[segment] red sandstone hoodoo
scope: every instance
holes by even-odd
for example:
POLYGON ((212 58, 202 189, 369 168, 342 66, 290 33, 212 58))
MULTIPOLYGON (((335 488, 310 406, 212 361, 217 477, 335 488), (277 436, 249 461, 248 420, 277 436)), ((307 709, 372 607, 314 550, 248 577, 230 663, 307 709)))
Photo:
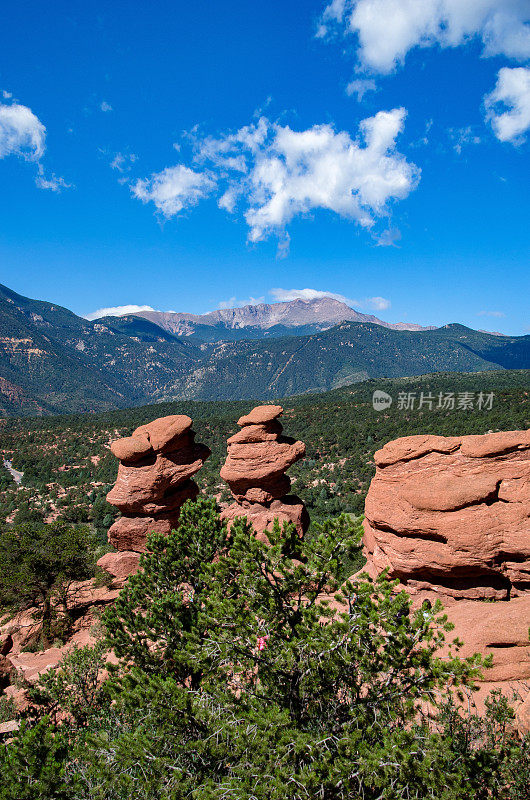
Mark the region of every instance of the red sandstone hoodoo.
POLYGON ((282 435, 282 426, 277 419, 283 412, 282 406, 272 405, 256 406, 248 415, 241 417, 237 423, 242 429, 228 440, 228 455, 220 474, 229 486, 235 501, 222 512, 222 517, 229 525, 236 517, 246 517, 261 540, 267 541, 266 530, 271 528, 276 517, 281 525, 284 521, 293 522, 300 537, 307 530, 309 519, 305 506, 298 496, 288 494, 292 483, 284 472, 305 455, 305 444, 282 435))
MULTIPOLYGON (((145 551, 147 536, 152 531, 168 534, 178 521, 179 510, 186 500, 195 498, 199 492, 198 486, 191 479, 211 453, 207 446, 194 442, 195 434, 191 429, 192 421, 190 417, 183 415, 173 415, 157 419, 136 429, 131 436, 114 441, 111 445, 112 452, 120 461, 116 483, 107 496, 108 501, 123 513, 110 528, 108 534, 109 541, 118 551, 138 554, 145 551)), ((108 555, 104 568, 113 574, 113 563, 123 571, 123 554, 119 558, 114 555, 112 564, 108 555)))

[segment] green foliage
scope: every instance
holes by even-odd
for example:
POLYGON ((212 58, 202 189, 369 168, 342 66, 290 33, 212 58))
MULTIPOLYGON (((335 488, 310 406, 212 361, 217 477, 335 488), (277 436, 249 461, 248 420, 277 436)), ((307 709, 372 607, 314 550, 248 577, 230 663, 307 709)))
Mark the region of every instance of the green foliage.
MULTIPOLYGON (((334 594, 339 589, 340 565, 358 549, 359 528, 346 515, 317 528, 305 542, 296 542, 292 528, 275 526, 268 546, 257 541, 244 521, 235 524, 228 545, 208 503, 188 504, 180 527, 169 536, 167 549, 162 552, 160 537, 151 537, 143 568, 107 619, 108 640, 127 664, 135 664, 114 677, 111 691, 116 701, 91 743, 98 758, 89 758, 82 773, 89 798, 125 798, 131 793, 143 798, 314 798, 440 798, 479 797, 479 788, 505 790, 513 780, 513 769, 496 776, 497 760, 509 767, 498 742, 488 763, 476 739, 465 754, 436 728, 445 724, 442 713, 436 726, 429 725, 418 712, 427 702, 436 710, 442 698, 450 703, 452 690, 472 685, 484 664, 479 655, 463 660, 453 655, 442 660, 436 656, 450 627, 439 606, 411 614, 407 595, 394 595, 389 581, 347 583, 342 589, 350 613, 337 612, 334 594), (192 584, 199 590, 190 604, 188 587, 192 584), (210 564, 203 559, 206 542, 210 543, 210 564), (489 763, 486 773, 477 767, 489 763)), ((505 730, 506 745, 521 754, 505 730)))
POLYGON ((228 535, 211 502, 202 499, 184 506, 178 527, 166 538, 152 534, 138 573, 129 580, 114 608, 105 613, 106 639, 94 648, 74 650, 53 673, 41 680, 41 708, 49 713, 33 728, 25 726, 3 753, 3 797, 46 797, 73 800, 216 800, 298 800, 318 798, 325 800, 521 800, 529 795, 530 754, 527 741, 520 741, 512 734, 513 710, 500 694, 491 695, 484 718, 475 717, 460 700, 490 663, 478 656, 458 658, 459 643, 446 641, 451 629, 439 603, 412 613, 409 597, 383 576, 375 583, 365 577, 343 583, 343 564, 354 558, 359 546, 359 523, 346 515, 314 527, 311 536, 299 541, 293 526, 275 524, 267 544, 257 541, 246 521, 238 519, 228 535), (106 684, 98 685, 104 649, 111 646, 119 660, 106 684), (29 789, 18 792, 22 774, 29 789), (63 722, 52 725, 49 712, 63 722), (442 644, 449 652, 440 658, 442 644))
POLYGON ((197 663, 196 652, 204 652, 203 645, 209 634, 211 623, 205 604, 211 589, 211 563, 224 551, 227 541, 226 527, 220 522, 214 502, 200 498, 194 503, 187 502, 182 509, 177 529, 168 536, 156 533, 149 536, 149 551, 140 558, 140 572, 130 577, 115 604, 107 610, 104 620, 107 630, 107 641, 118 657, 128 660, 147 673, 170 674, 184 684, 190 680, 193 687, 199 685, 207 658, 197 663))
POLYGON ((16 705, 12 697, 3 694, 0 698, 0 723, 12 720, 18 715, 16 705))
MULTIPOLYGON (((529 371, 505 371, 468 374, 427 375, 419 378, 369 381, 323 394, 294 397, 281 401, 285 408, 283 423, 287 433, 306 442, 307 457, 290 469, 294 491, 301 495, 314 523, 344 512, 358 516, 363 513, 366 490, 374 472, 373 453, 387 442, 400 436, 431 433, 450 436, 499 430, 516 430, 530 427, 529 371), (439 409, 403 410, 396 408, 397 394, 402 391, 437 395, 441 392, 494 392, 493 408, 469 411, 439 409), (391 408, 377 413, 372 406, 373 389, 382 389, 395 398, 391 408)), ((34 510, 41 514, 58 513, 89 520, 102 542, 118 511, 106 502, 105 496, 116 478, 117 461, 108 448, 109 440, 130 434, 134 428, 159 416, 180 413, 192 415, 199 439, 211 448, 212 454, 196 478, 208 496, 223 492, 223 500, 230 499, 226 487, 219 477, 220 468, 226 456, 226 439, 237 430, 236 419, 249 410, 249 402, 186 402, 166 403, 100 414, 7 420, 1 431, 2 446, 16 468, 25 474, 18 490, 12 480, 0 495, 0 520, 5 519, 18 509, 34 510)))
POLYGON ((73 527, 61 522, 46 524, 41 522, 18 525, 4 531, 0 537, 0 601, 3 609, 15 611, 31 607, 37 603, 41 604, 43 624, 42 633, 43 643, 49 643, 52 637, 53 597, 62 604, 64 614, 68 614, 68 589, 71 581, 87 579, 93 576, 95 571, 94 540, 87 528, 73 527))
POLYGON ((4 747, 0 746, 0 800, 65 800, 72 800, 73 796, 72 791, 73 781, 67 780, 65 764, 68 752, 68 742, 65 733, 54 728, 45 716, 33 727, 23 725, 17 735, 13 744, 4 747))
POLYGON ((107 655, 104 644, 101 639, 94 645, 80 648, 76 645, 65 656, 56 670, 49 670, 41 676, 37 685, 29 691, 31 699, 44 709, 49 717, 54 718, 58 711, 62 716, 66 713, 74 726, 79 727, 87 725, 92 715, 101 708, 101 703, 105 695, 105 687, 102 680, 107 655))

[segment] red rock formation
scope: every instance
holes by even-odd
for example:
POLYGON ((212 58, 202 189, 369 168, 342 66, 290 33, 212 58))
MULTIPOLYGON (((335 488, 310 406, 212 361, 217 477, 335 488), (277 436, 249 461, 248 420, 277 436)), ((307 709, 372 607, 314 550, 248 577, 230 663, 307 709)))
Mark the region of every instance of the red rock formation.
POLYGON ((200 489, 191 479, 211 453, 207 447, 194 441, 195 433, 191 430, 192 420, 186 415, 173 415, 157 419, 136 429, 131 436, 114 441, 111 445, 111 450, 120 461, 116 483, 107 496, 108 502, 116 506, 122 513, 108 531, 109 542, 118 550, 128 553, 126 561, 121 554, 107 554, 98 564, 115 576, 123 577, 126 564, 134 572, 134 561, 138 562, 140 553, 144 551, 148 534, 153 531, 167 534, 178 522, 179 510, 185 501, 196 497, 200 489))
MULTIPOLYGON (((110 587, 95 587, 92 581, 75 582, 69 587, 67 604, 73 620, 71 633, 66 643, 59 647, 51 647, 39 652, 30 652, 27 648, 35 643, 42 631, 41 609, 37 607, 30 608, 17 614, 12 618, 2 621, 0 625, 0 687, 6 696, 14 698, 18 710, 24 710, 29 704, 26 688, 21 683, 20 679, 30 684, 36 683, 41 675, 51 668, 55 668, 68 652, 75 646, 81 647, 96 642, 100 612, 116 599, 129 572, 124 577, 115 579, 110 587)), ((109 660, 114 660, 114 656, 110 653, 109 660)))
POLYGON ((305 507, 299 498, 289 494, 291 483, 285 472, 289 467, 305 455, 305 444, 282 436, 282 427, 277 418, 283 413, 281 406, 266 405, 256 407, 247 415, 240 418, 237 424, 243 428, 228 440, 228 455, 220 474, 228 484, 236 501, 222 512, 222 518, 229 523, 238 517, 246 517, 262 540, 267 541, 266 532, 277 518, 281 524, 285 521, 292 522, 301 537, 307 528, 309 520, 305 507))
POLYGON ((449 599, 508 599, 530 589, 530 431, 459 437, 413 436, 393 441, 375 454, 377 469, 367 497, 365 509, 365 549, 371 568, 377 573, 388 566, 390 578, 399 578, 409 589, 432 589, 449 599))
POLYGON ((525 700, 518 710, 519 728, 530 730, 528 689, 530 678, 530 646, 528 635, 530 620, 530 430, 458 437, 412 436, 390 442, 375 454, 376 472, 368 493, 365 506, 364 543, 367 560, 366 569, 373 577, 388 567, 390 578, 398 578, 402 588, 412 595, 414 605, 439 597, 447 608, 448 617, 455 625, 454 635, 465 641, 463 656, 477 651, 493 654, 494 666, 486 675, 479 694, 479 703, 489 689, 500 685, 510 695, 512 688, 525 700))

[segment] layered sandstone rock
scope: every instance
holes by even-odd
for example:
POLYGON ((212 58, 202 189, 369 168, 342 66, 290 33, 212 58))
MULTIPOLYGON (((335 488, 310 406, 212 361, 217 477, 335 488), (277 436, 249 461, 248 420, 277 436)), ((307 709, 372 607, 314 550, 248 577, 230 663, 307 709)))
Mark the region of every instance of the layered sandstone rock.
POLYGON ((412 436, 390 442, 375 454, 376 472, 368 493, 365 506, 364 543, 367 560, 366 570, 374 577, 385 569, 411 596, 415 607, 425 599, 441 599, 455 628, 453 634, 464 642, 463 657, 475 652, 493 655, 493 668, 487 671, 475 700, 480 711, 489 689, 500 688, 511 698, 514 692, 522 701, 517 710, 518 727, 523 732, 530 732, 530 644, 528 636, 530 621, 530 430, 457 437, 412 436))
POLYGON ((247 415, 237 420, 241 430, 228 440, 228 455, 220 474, 229 486, 235 502, 223 511, 222 517, 229 523, 238 517, 246 517, 252 524, 259 538, 267 542, 266 532, 273 525, 274 519, 278 519, 281 525, 285 521, 292 522, 301 537, 308 527, 309 519, 305 507, 300 499, 294 495, 289 495, 291 482, 285 471, 305 455, 305 445, 301 442, 282 436, 282 427, 278 420, 283 411, 281 406, 267 405, 256 407, 247 415))
POLYGON ((111 444, 111 450, 120 461, 116 483, 107 496, 108 502, 116 506, 122 513, 109 530, 108 539, 119 554, 107 554, 98 564, 119 580, 136 569, 140 553, 145 550, 148 533, 153 531, 168 534, 178 523, 179 510, 186 500, 195 498, 200 490, 191 478, 201 467, 211 452, 205 445, 195 443, 195 433, 191 430, 192 420, 186 415, 172 415, 157 419, 136 429, 131 436, 120 439, 111 444), (121 553, 127 553, 126 559, 121 553))
POLYGON ((433 589, 438 594, 450 599, 508 599, 530 590, 530 431, 459 437, 413 436, 392 441, 375 454, 377 469, 366 500, 364 544, 370 568, 377 573, 388 567, 390 578, 398 578, 411 590, 433 589))

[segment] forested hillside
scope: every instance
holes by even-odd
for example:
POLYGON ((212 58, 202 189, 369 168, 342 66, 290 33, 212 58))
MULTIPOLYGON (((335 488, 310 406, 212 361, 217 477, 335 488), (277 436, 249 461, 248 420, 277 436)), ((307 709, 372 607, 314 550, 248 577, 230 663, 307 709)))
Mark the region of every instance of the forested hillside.
POLYGON ((530 336, 518 337, 498 336, 473 330, 460 325, 449 325, 433 330, 393 330, 374 323, 345 321, 327 330, 294 335, 238 341, 203 341, 196 337, 178 337, 148 320, 135 317, 92 322, 81 318, 66 309, 46 302, 29 300, 0 285, 0 415, 44 415, 52 413, 96 412, 168 400, 265 400, 292 395, 327 391, 371 378, 410 376, 444 371, 461 372, 530 368, 530 336))
MULTIPOLYGON (((416 433, 463 434, 530 428, 530 370, 461 374, 428 375, 419 378, 370 381, 322 394, 281 399, 284 409, 283 422, 286 433, 304 441, 307 447, 307 457, 291 469, 293 488, 306 502, 313 520, 344 511, 362 512, 366 490, 373 473, 372 453, 393 438, 416 433), (373 411, 372 396, 375 389, 384 390, 393 398, 392 405, 383 412, 373 411), (438 408, 440 393, 445 408, 438 408), (423 391, 423 407, 418 409, 423 391), (451 394, 455 408, 451 409, 451 394)), ((198 440, 212 448, 212 455, 196 478, 206 493, 228 497, 218 474, 226 456, 226 439, 237 430, 236 420, 250 409, 251 402, 181 402, 165 403, 97 414, 2 420, 1 439, 3 453, 24 476, 19 489, 5 469, 1 475, 1 518, 8 521, 57 516, 72 521, 91 521, 103 536, 116 512, 104 499, 117 474, 117 461, 108 448, 111 440, 131 433, 135 427, 159 416, 177 413, 187 413, 193 418, 198 440)))

